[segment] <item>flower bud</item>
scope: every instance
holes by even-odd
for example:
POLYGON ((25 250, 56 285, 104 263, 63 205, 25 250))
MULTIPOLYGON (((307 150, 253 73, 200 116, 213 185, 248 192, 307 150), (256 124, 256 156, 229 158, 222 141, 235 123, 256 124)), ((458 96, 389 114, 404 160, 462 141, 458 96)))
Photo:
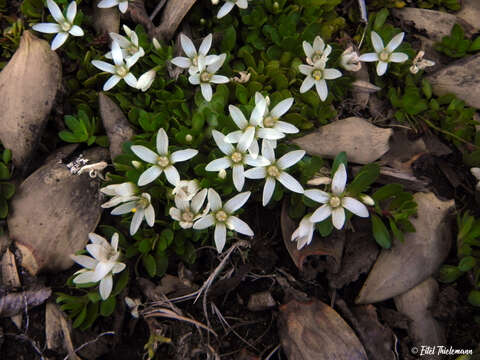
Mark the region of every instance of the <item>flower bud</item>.
POLYGON ((354 50, 352 46, 350 46, 342 53, 340 63, 341 65, 345 70, 355 72, 360 70, 361 68, 361 62, 360 62, 358 53, 354 50))
POLYGON ((154 37, 152 41, 153 45, 156 50, 160 50, 162 47, 158 40, 154 37))
POLYGON ((185 137, 185 141, 189 143, 193 140, 193 138, 191 134, 187 134, 185 137))
POLYGON ((131 163, 134 168, 139 169, 142 167, 142 163, 138 161, 134 160, 131 163))
POLYGON ((137 83, 137 88, 143 91, 144 92, 148 90, 152 84, 156 76, 156 72, 153 68, 147 72, 141 75, 137 83))
POLYGON ((225 169, 221 169, 218 173, 218 177, 222 179, 225 179, 226 175, 226 171, 225 169))
POLYGON ((206 23, 206 20, 203 18, 200 19, 200 24, 203 25, 207 24, 206 23))
POLYGON ((211 0, 212 5, 217 5, 219 2, 219 0, 211 0))
POLYGON ((366 205, 369 206, 373 206, 375 205, 375 201, 370 196, 365 194, 361 194, 360 196, 360 200, 366 205))
POLYGON ((276 10, 280 9, 279 8, 279 4, 276 0, 273 4, 273 8, 276 10))

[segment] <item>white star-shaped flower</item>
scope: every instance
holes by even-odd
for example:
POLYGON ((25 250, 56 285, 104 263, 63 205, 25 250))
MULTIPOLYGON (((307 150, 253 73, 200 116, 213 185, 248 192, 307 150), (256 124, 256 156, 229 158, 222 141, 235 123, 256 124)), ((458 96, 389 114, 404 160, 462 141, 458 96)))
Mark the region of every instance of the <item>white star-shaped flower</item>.
POLYGON ((307 76, 304 80, 302 84, 300 89, 300 93, 304 93, 309 90, 315 85, 317 93, 322 101, 325 101, 328 95, 328 90, 326 80, 331 80, 336 79, 342 76, 342 74, 339 70, 331 68, 325 68, 325 63, 321 61, 317 61, 314 66, 307 65, 303 64, 299 65, 299 71, 303 74, 307 76))
POLYGON ((179 224, 183 229, 187 229, 193 226, 194 221, 205 215, 206 212, 208 212, 208 206, 202 213, 200 210, 204 202, 207 195, 207 189, 204 189, 199 192, 193 196, 192 200, 185 200, 178 196, 175 197, 175 207, 170 207, 169 212, 170 216, 175 220, 179 222, 179 224))
POLYGON ((118 6, 120 12, 124 13, 127 11, 128 7, 128 1, 130 0, 102 0, 97 6, 100 8, 109 8, 113 7, 118 6))
POLYGON ((33 30, 45 33, 57 33, 51 44, 51 49, 54 50, 58 49, 67 39, 69 35, 76 36, 83 36, 84 34, 83 30, 78 26, 74 24, 77 11, 77 6, 76 1, 72 1, 68 6, 65 17, 64 15, 56 3, 52 0, 47 0, 47 5, 52 16, 57 23, 39 23, 32 26, 33 30))
MULTIPOLYGON (((109 34, 112 40, 113 41, 118 43, 122 51, 123 58, 128 59, 129 57, 134 55, 138 52, 140 52, 140 57, 145 55, 144 49, 139 45, 139 41, 138 36, 135 31, 131 30, 128 26, 124 25, 123 26, 124 31, 127 36, 127 38, 119 34, 111 32, 109 34)), ((113 59, 111 51, 104 55, 107 59, 113 59)))
POLYGON ((103 90, 107 91, 114 87, 119 81, 123 79, 130 87, 137 88, 137 80, 135 76, 130 72, 130 68, 137 62, 140 57, 141 53, 137 52, 136 54, 131 56, 124 61, 122 52, 118 43, 114 41, 112 44, 112 57, 115 65, 102 61, 96 60, 92 60, 91 64, 103 71, 107 72, 112 74, 112 75, 103 86, 103 90))
POLYGON ((313 222, 320 222, 332 215, 332 220, 333 226, 339 230, 343 228, 345 221, 345 209, 360 217, 369 217, 369 212, 367 207, 358 200, 352 197, 346 196, 345 191, 347 180, 347 175, 345 166, 342 162, 339 166, 332 179, 331 186, 331 193, 330 193, 316 189, 310 189, 305 191, 304 195, 313 200, 324 205, 315 210, 310 219, 313 222))
POLYGON ((227 134, 225 141, 232 143, 238 143, 238 146, 249 149, 250 154, 254 157, 258 156, 259 150, 258 139, 278 140, 286 136, 281 132, 272 127, 264 128, 263 124, 264 116, 267 110, 266 99, 262 97, 262 99, 258 98, 258 101, 251 114, 249 122, 248 122, 240 109, 233 105, 229 105, 229 112, 231 117, 240 130, 235 131, 227 134))
POLYGON ((267 165, 253 168, 246 171, 244 176, 250 179, 266 179, 263 191, 263 197, 262 202, 264 207, 268 204, 274 192, 277 180, 285 187, 290 190, 297 193, 303 193, 304 190, 300 183, 293 177, 284 170, 292 166, 302 159, 306 152, 303 150, 298 150, 292 151, 282 156, 280 159, 276 160, 274 150, 269 142, 263 141, 262 144, 262 154, 269 162, 267 165))
POLYGON ((131 182, 125 182, 125 183, 109 185, 100 189, 101 192, 107 195, 113 197, 109 201, 101 205, 102 208, 108 208, 116 206, 122 203, 130 201, 138 198, 137 194, 138 190, 137 186, 131 182))
POLYGON ((143 145, 135 145, 131 146, 131 150, 141 159, 153 165, 143 172, 138 179, 138 185, 143 186, 152 182, 164 172, 168 181, 175 187, 181 179, 177 169, 172 165, 178 162, 182 162, 192 158, 198 154, 198 150, 190 149, 179 150, 170 154, 168 150, 169 144, 168 136, 162 127, 157 133, 156 142, 157 154, 143 145))
POLYGON ((311 215, 313 214, 308 214, 303 217, 297 229, 293 232, 291 237, 291 241, 297 241, 297 249, 300 250, 305 246, 310 244, 312 240, 314 231, 315 223, 311 221, 311 215))
POLYGON ((126 265, 118 261, 121 254, 118 248, 119 237, 118 233, 113 234, 110 243, 104 238, 94 233, 89 233, 89 238, 92 243, 86 246, 87 251, 92 255, 92 257, 84 255, 70 255, 73 260, 85 268, 77 272, 73 282, 77 284, 94 283, 100 281, 99 291, 102 299, 105 300, 110 296, 113 286, 113 279, 112 275, 120 272, 124 270, 126 265))
POLYGON ((182 200, 189 201, 197 194, 200 189, 200 186, 198 180, 182 180, 177 183, 177 184, 173 190, 172 189, 172 194, 176 196, 174 197, 182 200))
POLYGON ((207 35, 203 40, 199 48, 198 53, 191 39, 184 35, 185 34, 180 34, 180 40, 182 48, 187 57, 176 57, 171 60, 171 63, 181 68, 188 69, 190 76, 199 72, 199 58, 201 58, 206 66, 212 64, 219 59, 217 55, 208 55, 212 42, 212 34, 207 35))
POLYGON ((233 182, 237 191, 241 191, 244 185, 245 179, 245 172, 244 167, 245 165, 256 166, 263 166, 268 164, 268 160, 261 156, 254 157, 247 153, 247 147, 239 144, 235 147, 231 144, 226 142, 223 134, 216 130, 212 130, 213 137, 218 147, 227 156, 211 161, 205 168, 206 171, 219 171, 231 167, 233 172, 233 182))
POLYGON ((218 13, 217 14, 217 18, 219 19, 227 15, 234 7, 236 5, 241 9, 247 9, 248 7, 248 0, 226 0, 224 5, 220 8, 218 13))
POLYGON ((305 53, 306 57, 307 64, 312 65, 320 61, 324 64, 328 61, 328 57, 330 54, 332 49, 330 45, 325 46, 325 44, 323 40, 320 36, 316 36, 313 43, 313 46, 309 43, 307 41, 303 41, 303 49, 305 53))
POLYGON ((122 215, 128 213, 133 212, 134 214, 131 221, 130 228, 130 235, 134 235, 138 230, 140 226, 144 219, 150 227, 153 227, 155 220, 155 214, 154 209, 151 203, 151 196, 147 193, 143 193, 131 201, 130 201, 118 206, 112 210, 111 215, 122 215))
POLYGON ((403 32, 398 34, 393 37, 386 47, 385 47, 382 39, 375 31, 371 31, 371 39, 373 47, 374 47, 375 53, 367 53, 360 56, 359 60, 365 62, 373 62, 378 61, 376 70, 378 76, 382 76, 387 71, 388 63, 392 62, 397 63, 402 63, 408 60, 408 55, 403 53, 393 51, 400 46, 403 40, 405 33, 403 32))
POLYGON ((212 189, 208 189, 208 201, 211 213, 201 218, 194 223, 193 228, 197 230, 204 229, 214 225, 215 226, 214 237, 217 250, 220 253, 223 249, 226 242, 226 232, 227 228, 248 236, 253 236, 254 234, 250 226, 237 217, 232 215, 236 211, 244 205, 250 196, 251 192, 245 192, 238 194, 224 204, 222 206, 222 201, 218 193, 212 189))
POLYGON ((226 58, 226 54, 222 54, 216 57, 218 58, 211 64, 206 66, 206 58, 202 57, 198 57, 198 62, 199 72, 194 74, 190 75, 189 82, 194 85, 200 85, 202 94, 205 100, 210 101, 212 98, 212 84, 220 84, 227 83, 230 81, 228 77, 221 75, 216 75, 216 73, 222 66, 226 58))
MULTIPOLYGON (((255 95, 255 104, 261 104, 265 99, 266 103, 265 111, 263 115, 263 121, 262 121, 264 129, 272 129, 283 134, 291 134, 298 133, 299 129, 292 124, 280 120, 281 116, 288 112, 294 102, 294 98, 287 98, 281 101, 271 110, 269 110, 270 100, 268 96, 264 98, 261 93, 257 92, 255 95)), ((276 140, 269 139, 265 137, 263 138, 269 141, 273 148, 276 148, 276 140)))

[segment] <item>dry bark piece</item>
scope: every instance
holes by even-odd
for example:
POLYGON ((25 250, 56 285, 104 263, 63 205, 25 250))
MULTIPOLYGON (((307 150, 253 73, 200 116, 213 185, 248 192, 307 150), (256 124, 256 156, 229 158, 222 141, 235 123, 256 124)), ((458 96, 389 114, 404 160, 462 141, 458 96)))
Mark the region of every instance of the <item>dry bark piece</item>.
POLYGON ((428 76, 427 80, 431 83, 433 92, 439 96, 452 93, 462 100, 468 105, 476 108, 480 108, 480 53, 472 56, 459 60, 428 76))
POLYGON ((281 223, 282 235, 286 249, 295 264, 300 271, 304 271, 304 265, 305 261, 308 256, 325 256, 326 258, 323 262, 319 262, 319 267, 326 268, 332 273, 336 273, 340 269, 344 244, 345 240, 344 232, 334 232, 331 236, 320 239, 315 233, 311 243, 300 250, 297 249, 297 243, 291 241, 291 234, 295 231, 296 225, 294 221, 289 217, 287 212, 288 200, 285 199, 282 204, 281 223))
POLYGON ((62 73, 60 60, 57 54, 50 49, 50 45, 44 40, 39 39, 27 30, 22 35, 19 47, 7 65, 0 73, 0 111, 0 139, 5 147, 11 149, 15 166, 24 169, 41 136, 54 102, 57 92, 61 85, 62 73))
MULTIPOLYGON (((37 170, 22 183, 11 203, 12 211, 8 221, 8 225, 11 237, 22 254, 22 265, 33 275, 43 271, 61 271, 67 269, 74 264, 69 255, 84 248, 88 240, 88 233, 94 230, 101 216, 101 210, 102 197, 99 193, 100 180, 90 178, 88 172, 80 175, 72 174, 65 164, 57 161, 51 161, 37 170)), ((99 148, 91 148, 84 153, 84 158, 88 159, 90 164, 98 162, 107 158, 107 150, 99 148)))
MULTIPOLYGON (((8 248, 2 257, 1 264, 1 268, 2 280, 3 284, 9 288, 17 288, 21 287, 20 279, 18 273, 14 255, 8 248)), ((22 314, 18 314, 11 317, 11 319, 17 327, 17 328, 21 329, 22 325, 22 314)))
POLYGON ((81 360, 81 358, 76 355, 71 337, 71 323, 56 304, 49 302, 46 304, 45 317, 45 332, 46 344, 48 349, 57 351, 66 350, 69 356, 69 359, 76 360, 81 360))
POLYGON ((261 292, 255 293, 251 295, 250 296, 247 306, 249 310, 254 312, 257 311, 263 311, 276 306, 276 303, 271 294, 269 291, 265 291, 261 292))
POLYGON ((393 15, 402 21, 408 23, 406 24, 411 25, 418 31, 424 33, 431 39, 435 41, 440 41, 445 36, 449 36, 452 28, 458 22, 464 29, 467 36, 473 35, 474 31, 472 26, 455 15, 440 11, 417 8, 405 7, 405 8, 392 10, 393 15))
POLYGON ((93 25, 98 35, 109 34, 110 32, 119 33, 120 25, 120 13, 117 7, 107 8, 100 8, 96 5, 102 0, 95 0, 93 4, 93 25))
POLYGON ((4 252, 7 250, 10 245, 11 241, 7 235, 5 234, 1 235, 0 236, 0 257, 3 256, 4 252))
MULTIPOLYGON (((405 315, 411 320, 409 324, 409 335, 415 344, 419 344, 429 346, 445 345, 446 341, 445 331, 441 324, 434 318, 430 310, 436 303, 438 299, 439 287, 435 279, 429 277, 428 279, 406 292, 394 298, 394 301, 398 311, 405 315)), ((430 360, 438 359, 437 355, 425 358, 430 360)))
POLYGON ((160 24, 154 31, 154 36, 165 41, 168 41, 172 39, 175 32, 179 26, 185 16, 197 0, 169 0, 166 5, 162 13, 160 24))
POLYGON ((406 233, 404 242, 394 241, 392 248, 388 250, 383 249, 362 288, 356 302, 362 304, 372 303, 385 300, 399 295, 409 290, 429 277, 436 272, 447 256, 451 245, 451 236, 448 225, 447 215, 454 206, 454 200, 444 201, 439 200, 433 193, 415 193, 414 198, 418 205, 418 217, 410 220, 416 229, 416 233, 406 233))
POLYGON ((366 164, 377 160, 389 150, 389 139, 393 132, 393 129, 384 129, 373 125, 364 119, 356 117, 349 117, 351 118, 342 119, 321 127, 314 132, 292 141, 310 154, 330 158, 334 158, 340 151, 346 151, 349 161, 361 164, 366 164))
POLYGON ((32 289, 21 292, 12 292, 5 295, 0 296, 0 317, 10 317, 23 312, 26 305, 30 310, 30 308, 43 304, 50 296, 52 292, 50 288, 44 287, 38 287, 33 289, 32 289))
POLYGON ((122 153, 122 144, 126 141, 130 140, 134 133, 134 131, 126 117, 124 115, 122 111, 115 102, 102 92, 99 92, 99 106, 101 118, 111 145, 109 146, 111 159, 113 159, 122 153))
POLYGON ((353 331, 344 320, 340 317, 336 311, 321 301, 315 300, 309 303, 301 303, 294 300, 280 307, 281 312, 280 314, 278 328, 282 346, 289 360, 313 360, 324 359, 351 360, 368 359, 363 347, 359 340, 353 331))
POLYGON ((463 0, 463 4, 462 9, 455 15, 470 25, 474 28, 473 32, 476 33, 480 30, 479 17, 480 19, 480 2, 477 0, 463 0))

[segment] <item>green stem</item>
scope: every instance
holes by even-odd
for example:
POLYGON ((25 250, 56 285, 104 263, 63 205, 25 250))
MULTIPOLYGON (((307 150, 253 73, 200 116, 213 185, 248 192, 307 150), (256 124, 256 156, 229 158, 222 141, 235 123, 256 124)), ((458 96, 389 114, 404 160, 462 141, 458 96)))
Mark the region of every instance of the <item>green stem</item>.
POLYGON ((422 117, 422 120, 428 125, 435 130, 440 132, 453 138, 463 143, 474 147, 477 148, 477 146, 465 140, 457 135, 446 130, 444 130, 435 125, 429 120, 425 118, 422 117))

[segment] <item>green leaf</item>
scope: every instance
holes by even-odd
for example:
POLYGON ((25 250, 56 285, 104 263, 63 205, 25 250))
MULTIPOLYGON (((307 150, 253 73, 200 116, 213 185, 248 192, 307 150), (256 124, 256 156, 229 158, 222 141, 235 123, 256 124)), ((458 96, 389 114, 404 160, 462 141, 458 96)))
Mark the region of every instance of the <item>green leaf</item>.
POLYGON ((347 167, 347 157, 346 152, 340 152, 334 159, 331 171, 333 177, 333 175, 337 170, 339 165, 342 163, 347 167))
POLYGON ((378 177, 380 173, 380 167, 376 164, 369 164, 364 166, 356 176, 349 186, 348 189, 353 195, 357 195, 367 190, 370 186, 370 185, 374 183, 378 177))
POLYGON ((460 271, 465 272, 466 272, 472 269, 476 264, 476 259, 472 256, 467 256, 460 260, 458 267, 460 271))
POLYGON ((389 222, 390 228, 392 231, 394 238, 402 242, 404 242, 404 235, 402 231, 398 228, 395 222, 392 218, 389 218, 389 222))
POLYGON ((82 310, 78 316, 76 318, 73 323, 73 328, 78 328, 82 323, 85 319, 87 315, 87 306, 84 306, 82 310))
POLYGON ((105 317, 107 317, 111 315, 115 309, 116 303, 116 299, 114 296, 110 296, 109 298, 101 302, 100 309, 100 314, 105 317))
POLYGON ((97 303, 89 303, 87 307, 87 314, 85 320, 81 326, 80 328, 81 330, 85 330, 89 328, 99 316, 99 302, 95 302, 97 303))
POLYGON ((445 283, 451 283, 455 281, 463 274, 456 266, 448 265, 444 265, 440 268, 439 275, 439 281, 445 283))
POLYGON ((8 200, 9 199, 14 195, 15 191, 15 185, 11 183, 2 183, 4 184, 0 184, 1 193, 4 198, 8 200))
POLYGON ((387 184, 375 192, 373 193, 372 197, 375 201, 375 203, 377 203, 382 200, 384 200, 398 193, 399 192, 403 191, 403 186, 398 184, 387 184))
POLYGON ((142 256, 142 262, 144 267, 148 273, 150 277, 154 277, 156 274, 157 269, 156 264, 156 262, 153 256, 149 254, 142 256))
POLYGON ((10 173, 7 167, 4 163, 0 162, 0 180, 6 180, 10 179, 10 173))
POLYGON ((147 238, 141 240, 138 245, 138 249, 141 253, 145 254, 149 252, 151 250, 152 246, 152 244, 151 239, 147 238))
POLYGON ((0 197, 0 219, 4 219, 7 217, 8 213, 8 205, 7 201, 3 198, 0 197))
POLYGON ((88 293, 87 294, 88 300, 93 303, 99 302, 101 299, 101 297, 98 291, 92 291, 88 293))
POLYGON ((129 281, 129 273, 127 269, 125 269, 120 275, 112 291, 111 296, 114 297, 118 295, 127 285, 129 281))
POLYGON ((422 79, 422 90, 426 98, 429 99, 432 97, 432 88, 430 83, 426 79, 422 79))
POLYGON ((468 297, 468 301, 471 305, 480 307, 480 291, 476 290, 472 290, 469 295, 468 297))
POLYGON ((469 50, 469 52, 473 52, 478 51, 480 50, 480 36, 478 36, 471 44, 469 50))
POLYGON ((223 32, 223 36, 222 41, 220 46, 221 52, 228 52, 233 50, 236 44, 236 32, 235 28, 231 25, 223 32))
POLYGON ((3 153, 2 154, 2 161, 6 164, 7 164, 11 161, 12 155, 12 153, 10 149, 4 149, 3 153))
POLYGON ((391 246, 391 239, 390 234, 388 230, 383 222, 377 215, 373 214, 372 215, 372 230, 374 237, 376 241, 382 248, 389 249, 391 246))
POLYGON ((241 84, 236 84, 235 90, 235 94, 237 99, 240 103, 245 105, 246 104, 248 103, 248 90, 241 84))
POLYGON ((158 276, 162 276, 166 273, 168 266, 168 257, 166 253, 162 251, 157 251, 155 255, 155 257, 157 268, 157 274, 158 276))
POLYGON ((388 9, 384 8, 383 8, 376 14, 373 28, 377 33, 381 28, 382 28, 385 23, 386 20, 389 15, 389 13, 388 9))

